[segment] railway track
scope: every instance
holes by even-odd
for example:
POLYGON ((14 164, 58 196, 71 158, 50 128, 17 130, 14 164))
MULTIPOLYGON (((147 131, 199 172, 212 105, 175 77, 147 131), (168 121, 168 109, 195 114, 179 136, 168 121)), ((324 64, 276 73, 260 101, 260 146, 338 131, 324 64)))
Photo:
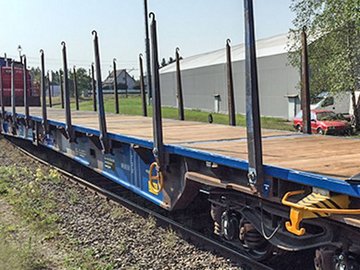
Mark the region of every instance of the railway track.
MULTIPOLYGON (((6 136, 4 137, 14 144, 20 151, 41 163, 55 168, 70 180, 90 190, 107 199, 120 204, 142 216, 151 216, 155 218, 159 226, 170 227, 178 233, 185 239, 209 250, 214 251, 224 257, 229 259, 238 264, 244 269, 297 269, 295 265, 289 266, 281 262, 265 264, 254 260, 242 252, 217 239, 211 237, 198 229, 194 229, 184 223, 181 216, 170 214, 161 208, 150 203, 144 199, 92 170, 56 152, 44 147, 35 146, 30 142, 6 136)), ((289 258, 290 261, 295 258, 289 258)))

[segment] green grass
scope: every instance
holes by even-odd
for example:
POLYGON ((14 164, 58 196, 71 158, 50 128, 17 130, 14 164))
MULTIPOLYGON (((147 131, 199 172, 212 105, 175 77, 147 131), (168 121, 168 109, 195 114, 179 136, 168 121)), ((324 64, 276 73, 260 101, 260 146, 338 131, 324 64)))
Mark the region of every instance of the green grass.
POLYGON ((40 253, 37 248, 37 243, 30 238, 22 241, 14 240, 11 235, 13 232, 4 231, 0 226, 0 270, 6 270, 10 269, 15 270, 30 270, 47 269, 47 261, 42 258, 40 253))
MULTIPOLYGON (((61 236, 57 225, 60 219, 58 212, 59 210, 54 193, 43 187, 52 182, 55 185, 61 185, 60 175, 56 170, 52 169, 20 167, 15 165, 8 166, 0 166, 0 199, 4 199, 9 204, 19 217, 19 222, 9 221, 12 223, 6 224, 0 218, 0 270, 6 270, 11 269, 18 270, 23 269, 28 270, 51 269, 55 259, 57 264, 61 266, 66 266, 66 269, 75 269, 112 270, 113 266, 104 259, 98 259, 94 258, 93 250, 89 249, 77 251, 77 244, 72 243, 72 238, 65 236, 61 236), (50 254, 52 262, 43 254, 44 246, 45 242, 52 246, 55 251, 59 249, 67 252, 60 258, 53 258, 54 254, 50 254), (18 235, 20 230, 27 231, 22 240, 14 236, 18 235)), ((71 204, 78 202, 78 195, 72 190, 65 190, 65 197, 67 195, 71 204)))
MULTIPOLYGON (((120 95, 119 102, 120 113, 128 115, 142 115, 142 109, 141 98, 138 96, 130 96, 126 98, 120 95)), ((262 117, 261 122, 262 128, 293 131, 292 123, 284 119, 271 117, 262 117)), ((191 110, 185 109, 185 119, 189 121, 208 122, 208 118, 209 112, 206 112, 198 110, 191 110)), ((177 119, 178 117, 178 112, 177 108, 167 107, 162 107, 162 118, 177 119)), ((105 110, 106 112, 115 113, 115 101, 112 95, 104 95, 105 110)), ((212 113, 214 123, 227 125, 229 121, 228 118, 228 114, 212 113)), ((89 111, 93 111, 93 103, 91 98, 84 99, 81 99, 79 104, 80 110, 89 111)), ((244 115, 238 114, 236 117, 236 126, 246 126, 246 119, 244 115)), ((60 106, 60 99, 54 99, 53 102, 58 109, 60 106)), ((152 116, 152 107, 148 105, 148 116, 152 116)), ((71 104, 73 111, 75 108, 75 104, 73 99, 71 104)))

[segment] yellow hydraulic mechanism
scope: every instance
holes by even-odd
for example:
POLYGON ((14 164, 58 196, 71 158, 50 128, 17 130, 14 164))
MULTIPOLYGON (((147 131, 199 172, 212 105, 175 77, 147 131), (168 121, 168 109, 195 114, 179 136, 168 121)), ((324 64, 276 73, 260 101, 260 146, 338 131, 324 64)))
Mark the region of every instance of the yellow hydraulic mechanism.
POLYGON ((343 215, 356 215, 360 214, 360 209, 348 209, 350 202, 348 196, 344 195, 323 195, 319 193, 314 192, 303 198, 295 203, 288 200, 291 197, 297 195, 302 194, 306 191, 301 190, 299 191, 295 191, 289 192, 285 194, 282 200, 282 204, 291 207, 290 214, 290 221, 285 222, 286 229, 290 232, 296 235, 301 236, 305 234, 305 228, 300 228, 300 222, 304 219, 309 219, 313 218, 326 217, 332 214, 343 215))
POLYGON ((149 192, 153 193, 153 194, 157 195, 162 191, 163 187, 163 175, 157 163, 155 162, 154 162, 150 165, 149 172, 149 178, 148 182, 149 192))

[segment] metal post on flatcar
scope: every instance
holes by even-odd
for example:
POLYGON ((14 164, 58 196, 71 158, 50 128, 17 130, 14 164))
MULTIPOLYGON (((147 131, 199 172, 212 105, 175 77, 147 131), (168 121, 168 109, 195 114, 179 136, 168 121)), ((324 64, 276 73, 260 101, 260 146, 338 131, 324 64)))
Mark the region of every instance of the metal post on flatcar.
POLYGON ((176 60, 176 73, 177 91, 178 109, 178 116, 179 120, 183 120, 185 119, 184 114, 184 106, 183 99, 182 84, 181 77, 180 60, 179 49, 177 46, 175 54, 176 60))
POLYGON ((230 39, 227 39, 226 44, 226 49, 227 69, 227 78, 228 98, 228 107, 229 121, 229 125, 234 126, 236 125, 235 105, 234 96, 233 74, 232 67, 231 52, 230 39))
POLYGON ((1 116, 4 121, 5 118, 5 102, 4 95, 3 78, 3 71, 1 66, 0 69, 0 88, 1 94, 0 92, 1 106, 1 116))
POLYGON ((310 134, 311 134, 311 120, 310 103, 309 70, 308 59, 307 40, 306 27, 303 27, 301 36, 302 44, 302 53, 301 60, 302 64, 301 69, 301 107, 303 112, 302 116, 303 120, 303 133, 310 134))
POLYGON ((254 192, 262 192, 263 180, 263 164, 262 149, 261 130, 258 86, 257 69, 256 52, 253 7, 253 0, 244 0, 245 26, 245 67, 246 89, 246 113, 247 135, 248 161, 249 161, 248 176, 249 185, 253 188, 254 192))
POLYGON ((102 146, 102 149, 105 154, 110 153, 111 145, 110 147, 110 142, 108 138, 106 122, 105 111, 104 107, 103 94, 101 74, 101 69, 98 38, 97 32, 93 29, 92 33, 94 36, 94 41, 93 39, 94 47, 95 66, 96 78, 96 85, 98 112, 99 121, 100 137, 100 142, 102 146))
POLYGON ((128 90, 127 75, 127 70, 125 67, 124 72, 125 75, 124 76, 125 92, 125 97, 128 98, 128 90))
POLYGON ((114 58, 113 61, 113 70, 114 80, 113 85, 114 91, 115 107, 115 113, 118 114, 119 114, 119 100, 118 93, 117 80, 116 63, 116 58, 114 58))
POLYGON ((60 84, 60 88, 61 102, 61 108, 64 109, 64 95, 63 80, 63 76, 61 68, 59 71, 60 84))
POLYGON ((69 141, 72 142, 75 138, 72 123, 71 115, 70 98, 69 82, 68 75, 67 55, 66 50, 66 44, 63 40, 61 43, 62 47, 63 65, 63 79, 64 99, 65 110, 66 122, 66 126, 65 130, 69 141))
POLYGON ((12 115, 12 120, 13 128, 17 127, 16 126, 17 119, 16 118, 16 100, 15 83, 15 70, 14 66, 15 62, 14 59, 11 63, 11 97, 12 115))
POLYGON ((147 117, 147 110, 146 97, 145 88, 144 79, 143 62, 142 54, 139 54, 139 58, 140 76, 140 89, 141 93, 142 107, 143 116, 147 117))
POLYGON ((47 76, 48 88, 48 92, 49 106, 51 109, 52 105, 52 99, 51 88, 50 73, 49 71, 47 76))
POLYGON ((73 84, 75 100, 76 110, 79 110, 79 95, 78 91, 77 78, 76 68, 74 65, 73 70, 73 84))
POLYGON ((45 71, 45 67, 44 52, 41 48, 40 52, 41 62, 41 97, 42 117, 42 123, 44 134, 44 135, 48 133, 48 124, 47 117, 46 98, 46 90, 45 71))
POLYGON ((157 27, 156 22, 155 15, 152 11, 148 16, 152 19, 150 27, 151 43, 152 65, 152 71, 153 77, 152 79, 153 83, 152 87, 153 91, 152 97, 153 103, 153 130, 154 144, 153 153, 158 167, 158 171, 161 172, 163 168, 165 156, 164 155, 163 135, 162 122, 161 108, 160 85, 159 67, 158 60, 158 55, 157 32, 157 27))
POLYGON ((146 63, 147 78, 148 98, 148 102, 150 106, 150 104, 152 97, 152 85, 151 66, 151 59, 149 34, 148 15, 148 9, 147 0, 144 0, 144 12, 145 20, 144 18, 145 28, 145 43, 146 63))
POLYGON ((23 55, 23 87, 24 101, 25 119, 25 123, 26 127, 29 127, 29 119, 30 121, 29 114, 29 104, 28 99, 27 78, 27 59, 25 55, 23 55))
POLYGON ((94 63, 91 64, 91 69, 92 89, 93 106, 93 110, 96 111, 97 111, 97 105, 96 96, 97 98, 96 91, 96 86, 94 67, 94 63))

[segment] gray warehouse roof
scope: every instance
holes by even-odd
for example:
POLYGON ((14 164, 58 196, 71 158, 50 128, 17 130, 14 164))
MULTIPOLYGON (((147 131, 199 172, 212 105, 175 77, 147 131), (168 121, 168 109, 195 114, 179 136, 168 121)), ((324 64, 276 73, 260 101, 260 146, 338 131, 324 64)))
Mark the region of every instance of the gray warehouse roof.
MULTIPOLYGON (((226 63, 226 52, 225 48, 214 51, 187 57, 181 60, 181 70, 185 70, 197 68, 205 66, 209 66, 213 65, 226 63)), ((261 57, 280 54, 286 53, 288 52, 287 48, 288 38, 287 34, 283 34, 264 39, 261 39, 256 42, 257 53, 257 57, 261 57)), ((245 48, 244 44, 241 44, 232 46, 232 62, 240 61, 245 59, 245 48)), ((174 72, 176 68, 175 62, 160 69, 160 73, 174 72)))

